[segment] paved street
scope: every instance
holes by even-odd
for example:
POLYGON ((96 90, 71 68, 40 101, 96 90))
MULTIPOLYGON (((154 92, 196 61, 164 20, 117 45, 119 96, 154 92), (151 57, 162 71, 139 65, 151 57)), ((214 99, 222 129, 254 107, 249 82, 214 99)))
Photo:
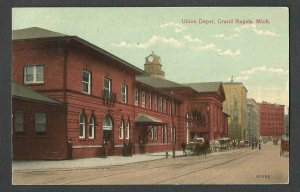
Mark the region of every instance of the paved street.
POLYGON ((17 170, 13 168, 13 184, 39 184, 43 185, 48 184, 53 185, 91 185, 95 184, 99 185, 116 184, 191 184, 265 184, 288 183, 288 157, 279 157, 279 146, 275 146, 270 143, 263 145, 262 150, 241 149, 215 153, 204 156, 194 156, 152 160, 150 161, 119 165, 114 165, 80 168, 71 167, 67 168, 56 168, 31 170, 27 169, 17 170))

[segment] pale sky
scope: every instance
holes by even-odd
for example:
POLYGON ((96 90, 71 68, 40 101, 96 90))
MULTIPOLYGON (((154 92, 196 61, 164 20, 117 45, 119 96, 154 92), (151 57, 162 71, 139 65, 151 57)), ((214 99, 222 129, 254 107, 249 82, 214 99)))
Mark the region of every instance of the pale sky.
POLYGON ((288 106, 289 98, 289 28, 288 8, 257 8, 201 8, 193 8, 13 8, 12 23, 13 30, 31 27, 39 27, 69 35, 75 35, 110 52, 143 70, 146 57, 153 51, 161 57, 162 68, 165 72, 165 78, 180 83, 221 81, 226 82, 233 76, 235 82, 242 82, 248 90, 248 98, 254 98, 257 102, 266 101, 281 104, 288 106), (235 23, 235 19, 244 20, 251 20, 252 24, 235 23), (233 23, 222 24, 217 21, 233 19, 233 23), (268 19, 268 23, 256 23, 256 19, 268 19), (198 22, 202 20, 213 20, 214 23, 206 24, 198 22), (181 22, 184 19, 196 20, 196 23, 181 22))

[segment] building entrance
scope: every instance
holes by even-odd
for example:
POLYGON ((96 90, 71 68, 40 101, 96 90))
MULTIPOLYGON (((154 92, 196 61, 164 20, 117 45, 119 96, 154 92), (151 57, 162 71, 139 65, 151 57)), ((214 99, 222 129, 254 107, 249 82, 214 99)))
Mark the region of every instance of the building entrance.
POLYGON ((114 155, 114 146, 113 129, 113 121, 111 117, 112 116, 107 115, 104 119, 103 124, 103 141, 106 146, 108 155, 114 155))

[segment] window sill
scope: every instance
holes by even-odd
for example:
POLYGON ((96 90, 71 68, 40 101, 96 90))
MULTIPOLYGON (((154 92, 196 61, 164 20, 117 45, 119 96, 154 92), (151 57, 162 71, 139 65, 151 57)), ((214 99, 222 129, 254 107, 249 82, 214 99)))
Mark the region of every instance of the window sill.
POLYGON ((46 132, 36 132, 35 134, 38 136, 45 136, 46 134, 46 132))
POLYGON ((44 81, 43 83, 28 83, 24 82, 25 85, 34 86, 44 86, 45 85, 44 81))
POLYGON ((89 137, 88 140, 94 140, 96 138, 93 137, 89 137))
POLYGON ((43 138, 47 137, 46 133, 45 135, 36 135, 33 137, 38 138, 43 138))

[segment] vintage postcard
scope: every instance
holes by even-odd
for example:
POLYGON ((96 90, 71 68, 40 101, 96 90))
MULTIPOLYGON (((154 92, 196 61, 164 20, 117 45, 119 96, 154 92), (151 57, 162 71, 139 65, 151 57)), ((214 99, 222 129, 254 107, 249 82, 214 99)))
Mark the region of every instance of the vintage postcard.
POLYGON ((284 7, 178 7, 108 8, 12 8, 12 129, 12 171, 13 185, 170 185, 289 184, 289 9, 284 7))

